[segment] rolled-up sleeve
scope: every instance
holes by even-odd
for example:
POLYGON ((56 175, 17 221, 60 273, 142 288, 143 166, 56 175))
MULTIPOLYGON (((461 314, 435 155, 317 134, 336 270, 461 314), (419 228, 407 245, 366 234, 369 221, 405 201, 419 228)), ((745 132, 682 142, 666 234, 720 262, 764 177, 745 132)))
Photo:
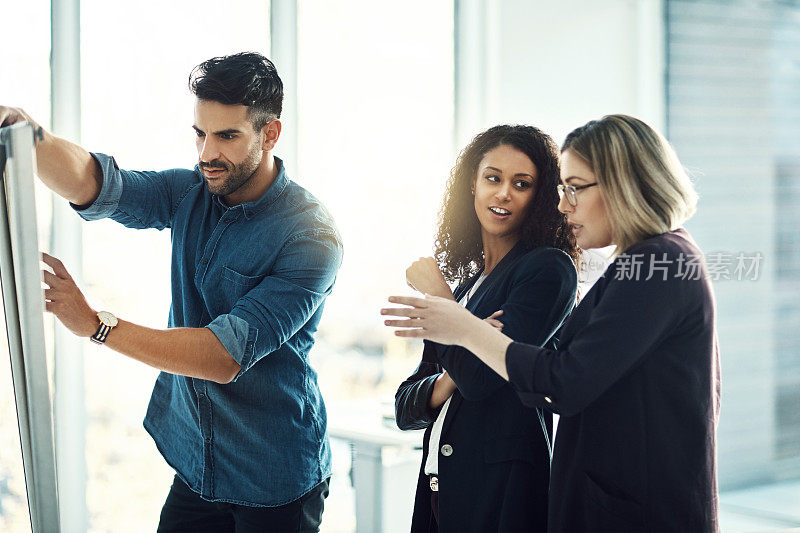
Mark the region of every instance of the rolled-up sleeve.
POLYGON ((98 198, 88 206, 71 205, 84 220, 96 220, 104 218, 110 218, 130 228, 143 229, 147 228, 164 229, 170 227, 177 206, 191 188, 201 186, 202 183, 193 171, 185 169, 174 169, 162 171, 132 171, 120 169, 113 158, 104 154, 94 153, 92 155, 100 166, 102 173, 102 185, 98 198))
POLYGON ((441 368, 437 365, 422 361, 413 375, 408 377, 398 388, 395 397, 395 418, 399 429, 404 430, 423 429, 436 420, 441 408, 434 409, 430 407, 430 401, 435 385, 436 380, 441 373, 441 368))
POLYGON ((254 346, 258 332, 257 328, 251 328, 249 324, 243 319, 237 316, 230 314, 226 314, 218 317, 211 322, 207 327, 211 330, 231 356, 242 368, 249 367, 253 357, 254 346))
POLYGON ((208 326, 242 368, 235 380, 262 358, 276 350, 299 331, 317 310, 331 291, 342 259, 342 246, 337 234, 332 231, 314 230, 299 234, 285 244, 270 274, 238 300, 230 313, 219 316, 208 326))
POLYGON ((92 204, 85 206, 79 206, 74 204, 70 204, 82 218, 88 221, 110 217, 117 209, 122 192, 123 187, 121 174, 113 158, 104 154, 93 153, 91 154, 100 166, 103 178, 101 190, 99 195, 92 204))

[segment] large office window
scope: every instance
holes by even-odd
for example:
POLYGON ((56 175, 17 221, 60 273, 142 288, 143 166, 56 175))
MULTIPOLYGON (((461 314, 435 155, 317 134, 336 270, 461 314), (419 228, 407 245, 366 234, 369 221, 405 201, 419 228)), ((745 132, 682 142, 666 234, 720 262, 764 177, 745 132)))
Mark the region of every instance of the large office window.
POLYGON ((797 300, 800 289, 800 238, 796 230, 800 227, 800 5, 775 5, 774 10, 773 51, 769 59, 774 70, 771 90, 774 103, 773 115, 774 168, 776 183, 774 194, 775 208, 772 212, 776 230, 775 255, 775 288, 773 292, 776 302, 773 312, 775 319, 774 333, 776 352, 775 374, 776 378, 775 401, 776 438, 774 448, 776 460, 795 477, 800 477, 800 379, 800 306, 797 300))
MULTIPOLYGON (((341 2, 302 0, 298 1, 298 168, 289 170, 289 176, 314 193, 333 214, 344 240, 344 258, 333 293, 327 300, 311 362, 318 372, 332 428, 341 425, 338 415, 342 403, 357 398, 362 405, 383 406, 391 414, 391 400, 398 384, 415 369, 421 352, 421 343, 399 341, 383 326, 378 311, 391 293, 411 293, 405 282, 405 270, 418 256, 431 255, 436 218, 447 177, 454 160, 453 133, 454 94, 453 3, 418 0, 396 3, 353 0, 341 2)), ((334 467, 331 495, 326 505, 323 531, 354 531, 354 493, 350 486, 350 451, 341 441, 332 441, 334 467)), ((398 498, 384 504, 386 521, 401 531, 410 516, 414 482, 402 476, 391 478, 398 498)), ((408 461, 411 474, 417 471, 418 457, 397 457, 395 461, 408 461)))
POLYGON ((328 299, 314 359, 328 399, 393 393, 397 384, 416 364, 403 357, 409 349, 405 343, 396 343, 377 313, 389 294, 408 291, 404 271, 415 258, 431 254, 437 214, 449 171, 454 162, 453 133, 453 3, 416 1, 391 4, 361 0, 336 3, 306 0, 298 3, 298 39, 299 165, 289 175, 316 194, 334 215, 345 242, 344 260, 332 296, 328 299))
POLYGON ((800 320, 797 224, 800 219, 800 122, 798 115, 800 92, 800 8, 795 2, 740 2, 671 0, 667 6, 668 34, 668 134, 683 162, 693 171, 701 198, 698 213, 688 225, 715 268, 714 285, 717 297, 723 381, 721 421, 719 431, 720 488, 727 489, 800 476, 800 420, 798 413, 800 382, 800 320), (740 257, 745 257, 747 271, 738 271, 740 257))

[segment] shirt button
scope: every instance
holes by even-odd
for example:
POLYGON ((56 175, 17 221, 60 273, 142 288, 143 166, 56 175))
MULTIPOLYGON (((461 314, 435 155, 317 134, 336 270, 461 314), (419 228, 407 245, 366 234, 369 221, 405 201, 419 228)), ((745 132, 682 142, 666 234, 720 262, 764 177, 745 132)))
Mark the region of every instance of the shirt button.
POLYGON ((550 397, 546 396, 545 395, 544 399, 548 404, 552 404, 552 399, 550 397))
POLYGON ((203 392, 199 393, 199 398, 201 399, 205 399, 205 393, 201 393, 203 392))
POLYGON ((207 259, 203 259, 201 262, 201 264, 205 265, 208 264, 208 260, 207 259))
POLYGON ((211 442, 211 438, 209 437, 207 437, 204 439, 206 443, 210 443, 211 442))
POLYGON ((452 455, 453 451, 453 447, 448 444, 446 444, 441 447, 441 454, 444 456, 448 457, 452 455))

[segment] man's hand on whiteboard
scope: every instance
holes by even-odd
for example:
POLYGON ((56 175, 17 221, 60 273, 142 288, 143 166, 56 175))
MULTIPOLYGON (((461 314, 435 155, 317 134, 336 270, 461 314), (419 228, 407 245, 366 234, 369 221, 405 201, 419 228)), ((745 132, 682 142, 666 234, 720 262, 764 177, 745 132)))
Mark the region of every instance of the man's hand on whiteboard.
POLYGON ((4 127, 23 122, 31 122, 35 127, 39 125, 22 109, 12 107, 0 106, 0 127, 4 127))
POLYGON ((102 171, 99 164, 88 151, 79 146, 46 131, 22 109, 0 105, 0 128, 24 122, 33 123, 36 150, 36 168, 37 174, 42 183, 58 195, 79 206, 92 204, 98 196, 102 187, 102 171))
MULTIPOLYGON (((104 344, 111 349, 165 372, 213 381, 222 384, 231 382, 240 373, 241 368, 214 333, 206 327, 171 328, 166 330, 157 330, 120 320, 111 335, 104 344)), ((42 261, 53 270, 42 270, 44 282, 47 286, 44 291, 46 311, 53 313, 74 335, 88 338, 95 334, 100 324, 96 311, 92 309, 61 261, 54 257, 42 252, 42 261)))
POLYGON ((46 310, 55 315, 61 323, 77 336, 84 337, 91 337, 96 331, 99 324, 96 312, 90 307, 81 291, 60 260, 46 253, 42 253, 42 261, 51 268, 52 272, 46 269, 42 270, 43 278, 46 287, 44 291, 46 310))

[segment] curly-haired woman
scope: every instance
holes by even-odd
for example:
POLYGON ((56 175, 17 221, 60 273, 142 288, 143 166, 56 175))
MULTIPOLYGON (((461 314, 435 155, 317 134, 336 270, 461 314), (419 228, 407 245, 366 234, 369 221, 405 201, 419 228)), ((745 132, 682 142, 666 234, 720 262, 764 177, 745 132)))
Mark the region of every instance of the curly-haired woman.
MULTIPOLYGON (((557 147, 549 136, 531 126, 496 126, 478 135, 462 152, 452 172, 442 208, 436 246, 436 257, 417 260, 407 271, 407 282, 418 291, 456 301, 482 320, 501 308, 503 316, 494 322, 511 338, 526 343, 548 344, 575 304, 577 247, 567 228, 565 216, 557 210, 559 167, 557 147), (453 293, 447 282, 459 282, 453 293)), ((426 429, 411 531, 537 531, 546 529, 551 414, 524 405, 510 385, 463 348, 425 342, 422 360, 415 373, 400 385, 396 395, 396 420, 401 429, 426 429)))

